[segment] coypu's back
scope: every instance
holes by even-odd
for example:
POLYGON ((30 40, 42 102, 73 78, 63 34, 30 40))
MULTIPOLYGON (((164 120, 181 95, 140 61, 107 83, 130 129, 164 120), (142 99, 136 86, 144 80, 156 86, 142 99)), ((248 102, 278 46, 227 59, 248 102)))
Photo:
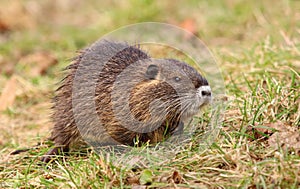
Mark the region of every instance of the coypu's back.
MULTIPOLYGON (((50 140, 54 140, 55 144, 67 146, 81 138, 77 127, 74 119, 72 103, 72 90, 74 78, 78 67, 82 63, 82 59, 86 56, 92 57, 98 55, 96 54, 100 47, 95 47, 93 48, 87 48, 80 52, 80 53, 73 61, 73 63, 66 68, 67 73, 66 77, 62 80, 61 85, 56 91, 56 95, 54 98, 53 112, 54 111, 52 118, 54 123, 54 127, 51 134, 50 140), (95 52, 95 48, 98 49, 95 52)), ((134 46, 130 46, 125 43, 116 43, 108 41, 104 41, 104 44, 101 45, 101 51, 109 57, 111 56, 110 60, 107 63, 106 67, 110 67, 105 74, 99 72, 99 75, 107 85, 99 90, 109 95, 110 87, 106 86, 112 85, 117 75, 116 73, 119 73, 130 64, 138 61, 139 60, 150 58, 145 52, 141 51, 138 47, 134 46), (123 49, 120 51, 118 50, 123 49)), ((103 65, 105 62, 93 61, 93 60, 87 63, 94 64, 98 64, 103 65)), ((104 57, 99 59, 105 59, 104 57)))

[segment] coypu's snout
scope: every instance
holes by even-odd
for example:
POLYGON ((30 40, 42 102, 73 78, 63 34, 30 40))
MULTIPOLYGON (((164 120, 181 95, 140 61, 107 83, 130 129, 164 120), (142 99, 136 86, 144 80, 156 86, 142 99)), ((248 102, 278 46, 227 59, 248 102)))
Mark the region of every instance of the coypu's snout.
POLYGON ((197 93, 198 96, 202 98, 210 99, 212 95, 211 93, 211 89, 210 86, 206 85, 207 86, 202 86, 198 88, 197 93))
POLYGON ((210 103, 212 99, 212 94, 211 87, 208 85, 203 85, 205 86, 200 86, 197 90, 197 95, 200 100, 200 107, 202 106, 210 103))

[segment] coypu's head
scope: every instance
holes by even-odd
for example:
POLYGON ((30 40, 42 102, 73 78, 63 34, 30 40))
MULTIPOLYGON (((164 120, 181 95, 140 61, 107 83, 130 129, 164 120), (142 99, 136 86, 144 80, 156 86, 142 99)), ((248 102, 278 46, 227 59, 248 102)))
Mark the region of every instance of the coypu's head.
POLYGON ((211 89, 209 85, 207 80, 198 73, 194 68, 183 62, 177 60, 171 59, 156 59, 148 66, 146 71, 145 76, 149 83, 153 83, 152 87, 155 89, 158 88, 161 90, 154 90, 155 92, 154 96, 162 99, 166 99, 169 101, 169 105, 167 109, 175 108, 181 117, 183 119, 188 118, 198 112, 200 108, 207 104, 211 101, 211 89))

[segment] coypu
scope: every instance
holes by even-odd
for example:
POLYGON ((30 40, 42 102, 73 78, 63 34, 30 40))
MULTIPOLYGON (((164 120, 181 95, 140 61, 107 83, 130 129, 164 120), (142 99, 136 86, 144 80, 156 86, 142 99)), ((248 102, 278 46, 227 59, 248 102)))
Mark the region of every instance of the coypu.
POLYGON ((61 86, 57 89, 53 107, 54 112, 52 116, 54 124, 50 139, 55 142, 55 147, 42 157, 42 161, 48 162, 51 156, 63 151, 68 151, 70 145, 84 138, 88 144, 107 145, 123 144, 132 146, 138 142, 145 143, 156 143, 161 141, 166 137, 182 132, 183 128, 183 120, 191 117, 203 106, 209 103, 211 99, 211 90, 206 79, 199 74, 194 68, 183 62, 173 59, 153 59, 137 45, 130 45, 124 43, 102 40, 82 51, 66 69, 68 73, 62 81, 61 86))

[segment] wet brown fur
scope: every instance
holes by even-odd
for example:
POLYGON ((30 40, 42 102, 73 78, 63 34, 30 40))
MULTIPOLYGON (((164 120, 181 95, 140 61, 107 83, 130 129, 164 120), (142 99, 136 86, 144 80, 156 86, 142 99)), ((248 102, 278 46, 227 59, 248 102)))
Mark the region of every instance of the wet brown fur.
MULTIPOLYGON (((107 132, 113 139, 122 144, 130 145, 134 145, 134 141, 137 137, 140 142, 145 142, 156 143, 163 140, 167 128, 167 133, 172 134, 181 123, 179 115, 175 108, 167 114, 166 119, 156 130, 148 133, 137 133, 122 126, 121 122, 115 118, 112 106, 112 100, 110 95, 113 89, 113 84, 116 80, 118 75, 128 66, 137 61, 151 58, 147 54, 135 46, 129 46, 112 57, 108 63, 104 66, 103 70, 99 76, 98 82, 95 91, 95 96, 96 110, 100 120, 103 124, 107 132)), ((82 140, 81 134, 76 126, 72 109, 72 87, 76 71, 83 58, 90 49, 81 52, 71 65, 66 68, 67 74, 61 83, 61 86, 57 89, 53 107, 53 113, 52 117, 54 124, 51 134, 50 140, 54 141, 56 147, 51 150, 43 157, 43 161, 50 161, 48 155, 58 154, 60 150, 67 151, 70 145, 82 140)), ((176 96, 176 92, 168 83, 157 80, 149 80, 145 79, 135 86, 132 91, 129 102, 130 109, 136 119, 146 122, 151 118, 150 112, 148 107, 153 100, 158 99, 165 101, 172 101, 176 96)), ((201 77, 191 68, 185 64, 178 61, 173 62, 189 74, 196 88, 206 82, 193 77, 201 77)))

